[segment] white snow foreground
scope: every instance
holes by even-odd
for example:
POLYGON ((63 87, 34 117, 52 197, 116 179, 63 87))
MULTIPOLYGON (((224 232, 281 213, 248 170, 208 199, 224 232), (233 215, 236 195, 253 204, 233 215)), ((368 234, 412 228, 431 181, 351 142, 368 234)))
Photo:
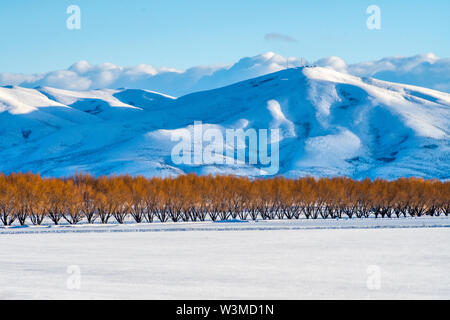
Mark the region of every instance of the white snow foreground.
POLYGON ((204 174, 232 174, 256 176, 262 173, 257 166, 244 164, 226 165, 180 165, 172 163, 171 152, 177 142, 171 141, 171 134, 182 129, 193 130, 194 121, 202 121, 205 126, 213 127, 223 131, 227 129, 280 129, 280 167, 278 173, 288 177, 346 175, 354 178, 377 177, 393 179, 404 176, 418 176, 429 178, 448 179, 450 170, 449 130, 450 126, 450 94, 423 88, 386 82, 368 78, 361 78, 319 67, 305 67, 285 70, 218 89, 191 94, 177 98, 146 90, 98 90, 78 92, 51 88, 28 89, 10 86, 0 88, 0 172, 28 171, 39 172, 46 176, 68 176, 80 171, 100 175, 113 173, 152 176, 171 176, 189 172, 204 174))
POLYGON ((92 226, 66 227, 55 227, 45 233, 13 234, 21 229, 2 229, 0 236, 2 247, 0 251, 0 299, 259 299, 415 299, 450 299, 450 249, 450 219, 446 217, 440 218, 276 221, 250 223, 188 223, 142 226, 140 231, 136 226, 100 226, 94 231, 92 226), (108 229, 128 229, 129 232, 97 232, 108 229), (90 233, 80 234, 72 230, 90 228, 90 233))

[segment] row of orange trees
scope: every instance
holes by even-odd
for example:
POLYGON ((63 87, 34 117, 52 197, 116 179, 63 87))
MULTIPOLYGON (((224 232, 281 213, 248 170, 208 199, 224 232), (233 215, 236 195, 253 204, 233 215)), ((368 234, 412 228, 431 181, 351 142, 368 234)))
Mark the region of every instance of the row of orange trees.
POLYGON ((34 174, 12 174, 7 176, 0 174, 0 221, 5 225, 16 223, 24 225, 30 222, 35 225, 41 225, 46 218, 57 224, 64 220, 72 225, 82 221, 107 223, 113 219, 122 224, 131 217, 136 223, 158 221, 192 221, 242 219, 279 219, 320 218, 365 217, 436 216, 450 213, 450 183, 434 180, 426 180, 414 178, 405 178, 394 181, 379 180, 368 180, 358 181, 347 178, 330 178, 316 179, 312 178, 288 179, 280 177, 269 179, 251 180, 247 178, 230 176, 205 176, 187 175, 174 178, 151 178, 124 176, 98 177, 80 174, 71 178, 63 179, 52 178, 46 179, 34 174))

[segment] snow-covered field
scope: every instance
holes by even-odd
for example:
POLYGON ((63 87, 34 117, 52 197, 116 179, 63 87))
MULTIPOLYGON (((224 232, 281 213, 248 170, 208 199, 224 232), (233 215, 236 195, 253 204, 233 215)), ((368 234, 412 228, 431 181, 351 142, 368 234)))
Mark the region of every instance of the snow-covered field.
POLYGON ((450 298, 450 217, 430 218, 277 221, 238 223, 179 223, 108 226, 95 225, 0 229, 0 299, 88 298, 127 299, 273 299, 332 298, 355 299, 450 298))

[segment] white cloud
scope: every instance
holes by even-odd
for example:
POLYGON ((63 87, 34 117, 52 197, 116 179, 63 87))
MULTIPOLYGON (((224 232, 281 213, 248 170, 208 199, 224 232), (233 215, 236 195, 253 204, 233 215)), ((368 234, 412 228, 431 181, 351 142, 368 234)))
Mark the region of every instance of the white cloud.
MULTIPOLYGON (((123 67, 108 63, 93 65, 86 61, 79 61, 66 70, 53 71, 46 74, 29 75, 5 73, 0 73, 0 85, 19 85, 27 87, 45 86, 73 90, 84 90, 100 88, 118 88, 122 87, 148 89, 168 94, 174 96, 179 96, 196 91, 212 89, 284 69, 288 67, 302 66, 306 63, 305 59, 292 57, 288 58, 272 52, 268 52, 257 56, 244 58, 232 65, 208 66, 198 66, 182 71, 170 68, 157 68, 151 65, 145 64, 129 67, 123 67)), ((349 65, 341 58, 333 56, 318 60, 315 64, 341 72, 345 72, 359 76, 373 77, 389 81, 412 84, 427 87, 446 92, 450 92, 450 59, 441 59, 432 54, 424 54, 411 57, 394 57, 349 65)))
POLYGON ((378 60, 365 62, 354 64, 350 66, 350 71, 355 74, 363 74, 367 76, 376 74, 380 72, 386 71, 405 72, 409 72, 418 66, 422 64, 427 64, 431 65, 439 61, 440 59, 432 53, 422 54, 410 57, 388 57, 378 60))
POLYGON ((332 57, 327 57, 319 60, 314 63, 318 66, 333 69, 338 72, 347 73, 347 64, 342 58, 335 56, 330 56, 332 57))
POLYGON ((42 78, 42 75, 28 75, 22 74, 4 73, 0 73, 0 85, 4 86, 7 85, 20 85, 24 83, 37 81, 42 78))
POLYGON ((84 74, 92 70, 93 68, 93 66, 87 61, 83 60, 76 63, 69 68, 69 70, 71 70, 79 74, 84 74))
POLYGON ((62 88, 72 90, 87 90, 91 87, 92 81, 88 78, 84 77, 73 71, 67 70, 61 70, 59 71, 55 71, 47 74, 40 80, 35 84, 58 88, 62 88))
POLYGON ((450 92, 450 59, 442 59, 431 53, 426 54, 422 54, 410 57, 398 57, 384 58, 379 60, 354 64, 348 66, 348 72, 357 76, 372 77, 382 80, 409 84, 426 87, 446 92, 450 92))

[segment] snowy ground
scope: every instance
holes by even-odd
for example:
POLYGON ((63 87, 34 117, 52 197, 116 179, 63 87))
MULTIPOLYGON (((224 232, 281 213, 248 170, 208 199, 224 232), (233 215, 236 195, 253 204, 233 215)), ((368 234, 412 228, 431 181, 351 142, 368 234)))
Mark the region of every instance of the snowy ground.
POLYGON ((201 223, 128 225, 25 228, 0 228, 0 299, 88 298, 127 299, 273 299, 332 298, 355 299, 450 298, 450 217, 410 219, 379 219, 253 222, 245 223, 201 223), (80 278, 80 289, 71 289, 80 278))

